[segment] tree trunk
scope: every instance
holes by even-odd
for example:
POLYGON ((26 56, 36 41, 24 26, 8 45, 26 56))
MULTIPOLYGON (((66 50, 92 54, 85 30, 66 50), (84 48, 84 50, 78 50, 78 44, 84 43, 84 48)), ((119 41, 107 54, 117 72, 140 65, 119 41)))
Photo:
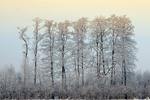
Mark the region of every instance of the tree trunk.
POLYGON ((64 88, 66 85, 66 81, 65 77, 66 79, 65 73, 64 60, 64 35, 63 33, 62 40, 63 43, 62 48, 62 87, 64 88))
POLYGON ((114 29, 113 32, 113 37, 112 35, 113 39, 113 42, 112 40, 113 45, 112 56, 112 62, 111 75, 111 84, 112 86, 114 79, 113 81, 113 77, 114 65, 114 29))
POLYGON ((105 66, 104 62, 105 64, 104 58, 104 54, 103 41, 103 33, 101 36, 101 46, 102 58, 102 62, 103 66, 102 64, 103 68, 103 75, 105 75, 105 66))
POLYGON ((82 40, 82 87, 84 84, 84 75, 83 62, 83 38, 82 40))
MULTIPOLYGON (((122 84, 126 85, 125 84, 125 52, 124 48, 125 50, 124 45, 124 29, 123 31, 122 44, 123 45, 122 50, 123 48, 122 53, 122 84)), ((124 27, 123 26, 123 28, 124 28, 124 27)))
POLYGON ((28 49, 28 45, 26 41, 26 50, 25 59, 24 72, 24 86, 26 86, 26 76, 27 72, 26 74, 27 66, 27 61, 28 49))
POLYGON ((54 87, 54 83, 53 72, 53 51, 54 41, 54 37, 53 37, 51 32, 50 29, 50 24, 48 27, 48 32, 50 36, 49 39, 50 37, 50 58, 51 72, 52 84, 54 87))
MULTIPOLYGON (((36 32, 36 41, 35 54, 35 63, 34 61, 35 65, 35 67, 34 74, 35 72, 34 79, 34 84, 36 84, 37 71, 37 43, 38 37, 37 39, 38 35, 38 32, 36 32)), ((37 25, 36 28, 37 30, 37 25)))
POLYGON ((124 66, 122 62, 122 86, 124 83, 124 66))
POLYGON ((52 45, 51 58, 51 71, 52 83, 54 87, 54 82, 53 69, 53 53, 54 41, 54 37, 53 37, 52 41, 52 45))
POLYGON ((123 61, 124 63, 124 84, 126 87, 126 71, 125 60, 123 61))
POLYGON ((100 68, 99 67, 99 52, 98 45, 99 47, 98 39, 98 35, 96 38, 96 44, 97 46, 96 51, 97 55, 96 53, 97 57, 97 78, 99 79, 100 68))
POLYGON ((79 79, 80 75, 79 62, 79 33, 77 33, 78 35, 78 44, 77 57, 77 63, 78 71, 77 82, 78 84, 77 85, 79 86, 79 79))

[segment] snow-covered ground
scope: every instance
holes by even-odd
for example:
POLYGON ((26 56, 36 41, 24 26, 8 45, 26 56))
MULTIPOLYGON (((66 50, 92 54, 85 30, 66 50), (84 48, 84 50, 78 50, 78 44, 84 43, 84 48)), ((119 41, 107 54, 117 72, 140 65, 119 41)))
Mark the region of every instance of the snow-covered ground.
POLYGON ((148 96, 146 99, 141 99, 135 98, 132 100, 150 100, 150 98, 148 96))

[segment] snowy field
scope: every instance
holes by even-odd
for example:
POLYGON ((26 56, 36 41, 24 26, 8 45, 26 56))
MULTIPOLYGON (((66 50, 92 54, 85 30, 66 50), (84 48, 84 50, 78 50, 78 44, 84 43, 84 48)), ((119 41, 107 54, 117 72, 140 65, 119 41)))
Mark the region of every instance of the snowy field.
MULTIPOLYGON (((89 99, 72 99, 66 98, 68 99, 26 99, 29 100, 91 100, 89 99)), ((150 100, 149 96, 148 98, 144 99, 136 99, 138 98, 130 99, 102 99, 105 100, 150 100)), ((16 99, 11 99, 14 100, 18 100, 16 99)), ((91 99, 94 100, 98 100, 96 99, 91 99)))

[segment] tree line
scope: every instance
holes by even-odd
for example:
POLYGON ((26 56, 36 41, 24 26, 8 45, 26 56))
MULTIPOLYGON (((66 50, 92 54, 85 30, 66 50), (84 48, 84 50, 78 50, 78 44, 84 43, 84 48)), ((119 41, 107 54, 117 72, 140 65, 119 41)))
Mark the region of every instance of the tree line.
POLYGON ((112 15, 107 18, 103 16, 98 16, 89 22, 88 18, 84 17, 81 18, 76 21, 71 22, 67 20, 57 23, 52 20, 43 20, 39 18, 33 19, 34 24, 34 28, 32 41, 33 43, 32 48, 29 48, 30 39, 26 33, 29 27, 21 28, 18 27, 19 31, 19 38, 24 42, 23 46, 24 48, 23 55, 24 58, 21 66, 22 70, 16 74, 13 70, 13 68, 8 68, 8 71, 12 70, 14 76, 9 75, 14 78, 10 79, 21 88, 16 89, 16 86, 11 85, 9 90, 7 85, 6 77, 1 77, 4 81, 1 83, 3 88, 1 92, 1 98, 5 98, 9 97, 14 98, 56 98, 57 95, 59 99, 60 98, 71 98, 75 99, 80 98, 84 99, 86 98, 90 99, 111 98, 109 99, 118 98, 132 98, 137 96, 141 98, 147 95, 143 93, 144 96, 137 95, 139 91, 134 91, 143 84, 136 83, 139 81, 137 78, 138 74, 134 73, 133 69, 135 68, 135 61, 137 61, 136 54, 138 49, 136 47, 136 42, 134 39, 134 27, 130 19, 124 15, 125 16, 120 16, 112 15), (33 55, 33 61, 29 60, 28 51, 31 51, 33 55), (45 29, 45 32, 40 31, 45 29), (133 79, 137 79, 138 80, 133 81, 133 79), (134 86, 135 83, 138 86, 134 86), (42 25, 40 24, 45 23, 42 25), (32 64, 29 63, 32 62, 32 64))

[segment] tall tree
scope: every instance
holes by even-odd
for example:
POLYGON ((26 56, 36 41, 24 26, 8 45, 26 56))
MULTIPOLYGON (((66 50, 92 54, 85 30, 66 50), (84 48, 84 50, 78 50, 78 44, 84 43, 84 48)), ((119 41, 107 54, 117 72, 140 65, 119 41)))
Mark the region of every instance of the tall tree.
POLYGON ((113 85, 111 84, 115 84, 116 80, 115 75, 115 69, 116 71, 115 66, 117 62, 117 61, 116 57, 117 59, 116 54, 117 44, 117 40, 119 35, 118 22, 118 16, 114 15, 111 15, 108 19, 109 26, 110 38, 111 36, 110 41, 111 47, 110 45, 111 49, 111 83, 109 84, 113 85))
MULTIPOLYGON (((78 26, 77 20, 76 22, 72 22, 72 26, 74 30, 74 39, 75 39, 77 43, 76 47, 77 45, 77 61, 74 63, 77 64, 77 86, 79 86, 79 82, 80 72, 80 66, 79 68, 80 64, 80 36, 78 26)), ((75 50, 75 52, 76 52, 76 51, 75 50)), ((74 54, 75 54, 75 53, 74 52, 74 54)), ((76 59, 76 58, 75 57, 75 59, 76 59)), ((76 65, 75 66, 76 68, 76 65)), ((75 70, 76 70, 76 69, 75 68, 75 70)))
POLYGON ((80 59, 79 61, 80 57, 79 55, 81 54, 81 61, 82 75, 82 85, 84 85, 84 50, 85 46, 84 48, 85 44, 84 46, 84 40, 86 36, 86 33, 88 29, 88 19, 87 21, 88 18, 83 17, 77 20, 77 21, 72 23, 73 28, 75 32, 74 37, 75 40, 76 38, 77 42, 77 59, 78 73, 78 81, 79 83, 80 69, 80 59))
POLYGON ((27 30, 27 26, 26 28, 19 28, 18 26, 19 31, 20 30, 19 34, 19 38, 25 42, 25 44, 23 46, 25 47, 25 51, 23 52, 24 54, 23 69, 24 79, 24 86, 26 86, 27 70, 28 58, 28 53, 29 47, 28 49, 29 45, 29 37, 25 34, 27 30))
POLYGON ((108 28, 108 24, 107 19, 103 16, 99 16, 101 17, 97 17, 93 20, 92 20, 91 24, 91 28, 92 30, 91 34, 94 38, 94 50, 96 51, 96 55, 97 63, 96 61, 97 71, 97 76, 99 79, 101 70, 101 66, 103 70, 102 71, 103 76, 105 76, 106 72, 105 67, 106 64, 104 63, 106 62, 105 59, 104 55, 105 57, 106 45, 106 41, 107 37, 105 36, 107 36, 108 28))
POLYGON ((37 60, 38 56, 37 57, 38 53, 38 47, 39 41, 43 38, 43 34, 42 36, 39 32, 40 31, 42 27, 40 27, 40 25, 42 21, 42 20, 38 18, 34 18, 36 19, 33 19, 34 24, 35 22, 34 26, 35 28, 33 32, 34 34, 34 38, 33 36, 34 40, 34 43, 33 41, 34 47, 34 84, 36 84, 37 78, 37 70, 38 58, 37 60))
POLYGON ((55 30, 57 29, 55 29, 57 24, 53 22, 55 21, 52 20, 45 20, 45 25, 44 25, 46 29, 45 37, 44 37, 42 45, 43 49, 42 47, 43 51, 43 53, 44 53, 46 57, 45 57, 42 59, 44 64, 45 67, 46 65, 46 70, 48 70, 48 74, 50 71, 52 83, 54 86, 54 73, 53 68, 54 70, 53 66, 54 68, 53 64, 54 66, 54 41, 55 35, 54 37, 55 33, 55 30))
POLYGON ((122 85, 123 83, 126 87, 127 74, 127 70, 129 70, 129 68, 133 68, 135 65, 135 61, 137 60, 135 54, 137 50, 136 45, 136 41, 131 37, 134 36, 134 27, 131 22, 131 20, 124 15, 125 16, 121 16, 119 17, 119 21, 118 25, 119 23, 120 39, 120 47, 122 63, 122 85))
POLYGON ((67 52, 65 46, 66 48, 66 44, 68 37, 69 30, 68 27, 70 26, 70 22, 66 20, 67 21, 58 23, 58 38, 60 41, 59 45, 60 43, 60 50, 59 50, 61 53, 61 59, 62 73, 62 86, 63 88, 66 87, 66 80, 65 65, 66 61, 65 58, 66 60, 65 56, 66 52, 67 52))

